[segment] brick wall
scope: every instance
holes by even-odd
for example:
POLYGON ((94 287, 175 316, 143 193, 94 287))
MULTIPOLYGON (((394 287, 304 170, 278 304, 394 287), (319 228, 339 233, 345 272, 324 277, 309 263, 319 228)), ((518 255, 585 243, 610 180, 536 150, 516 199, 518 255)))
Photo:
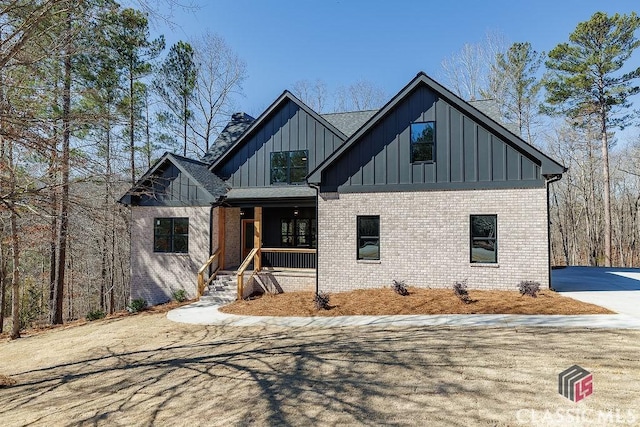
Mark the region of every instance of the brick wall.
POLYGON ((339 194, 335 193, 322 194, 319 203, 319 264, 318 269, 320 290, 336 292, 359 288, 372 288, 390 285, 393 279, 406 281, 407 285, 423 287, 451 287, 454 281, 467 279, 469 288, 486 289, 516 289, 521 280, 536 280, 544 288, 548 287, 548 258, 546 189, 533 189, 374 193, 339 194), (497 214, 498 264, 470 264, 470 218, 470 214, 497 214), (356 261, 357 236, 356 215, 380 215, 380 261, 356 261))
MULTIPOLYGON (((131 299, 143 298, 151 305, 163 303, 171 299, 173 290, 180 289, 185 289, 191 298, 196 297, 197 287, 197 271, 209 257, 209 229, 210 207, 137 207, 132 208, 131 239, 131 299), (187 254, 162 253, 153 253, 154 228, 153 219, 165 217, 189 217, 189 250, 187 254)), ((218 210, 215 208, 213 215, 214 233, 213 238, 214 246, 217 246, 217 220, 218 210)))

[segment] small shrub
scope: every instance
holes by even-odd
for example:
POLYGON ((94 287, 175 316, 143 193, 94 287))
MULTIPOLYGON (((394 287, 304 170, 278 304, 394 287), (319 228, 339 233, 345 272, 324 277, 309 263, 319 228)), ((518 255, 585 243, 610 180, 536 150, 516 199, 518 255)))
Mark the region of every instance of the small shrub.
POLYGON ((405 281, 401 281, 393 280, 392 287, 394 291, 398 294, 402 296, 406 296, 410 294, 409 293, 406 287, 405 281))
POLYGON ((467 280, 465 279, 465 280, 460 282, 456 282, 453 286, 453 289, 455 294, 462 302, 466 304, 469 304, 474 301, 470 298, 467 287, 467 280))
POLYGON ((86 316, 87 321, 91 321, 98 320, 103 318, 107 315, 106 314, 103 310, 99 309, 89 311, 86 316))
POLYGON ((521 295, 527 295, 536 298, 540 290, 540 283, 533 281, 521 281, 519 285, 519 291, 521 295))
POLYGON ((145 310, 147 307, 147 303, 144 299, 140 298, 132 300, 131 301, 127 306, 127 310, 131 313, 136 313, 145 310))
POLYGON ((318 292, 314 297, 314 302, 316 310, 328 310, 329 308, 329 302, 330 298, 328 293, 320 292, 318 292))
POLYGON ((172 295, 175 300, 180 303, 186 301, 188 298, 186 290, 182 289, 178 289, 173 291, 172 295))

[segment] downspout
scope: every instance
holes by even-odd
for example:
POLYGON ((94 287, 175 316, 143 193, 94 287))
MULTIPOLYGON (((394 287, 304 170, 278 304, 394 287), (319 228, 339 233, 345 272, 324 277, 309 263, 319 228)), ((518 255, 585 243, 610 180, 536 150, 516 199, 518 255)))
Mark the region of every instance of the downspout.
POLYGON ((316 201, 315 205, 316 215, 316 266, 315 291, 316 297, 319 293, 319 239, 320 235, 319 228, 319 194, 320 190, 319 186, 308 182, 307 183, 308 186, 316 190, 316 201))
POLYGON ((550 211, 549 194, 549 185, 560 180, 562 177, 561 173, 556 175, 553 175, 549 178, 545 180, 546 190, 547 217, 547 231, 548 253, 548 281, 550 290, 554 290, 552 286, 551 275, 552 268, 551 261, 551 223, 550 211))

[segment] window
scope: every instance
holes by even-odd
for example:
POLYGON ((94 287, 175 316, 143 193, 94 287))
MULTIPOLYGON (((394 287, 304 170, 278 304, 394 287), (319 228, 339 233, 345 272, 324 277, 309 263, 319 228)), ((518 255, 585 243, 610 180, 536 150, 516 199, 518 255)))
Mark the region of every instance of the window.
POLYGON ((471 263, 497 263, 497 215, 471 215, 470 219, 471 225, 471 229, 470 233, 471 237, 470 245, 471 249, 471 263))
POLYGON ((276 152, 271 153, 271 184, 299 184, 304 183, 305 178, 308 173, 308 152, 305 150, 298 151, 276 152))
POLYGON ((434 161, 435 159, 434 153, 435 149, 435 121, 428 122, 412 123, 410 131, 411 135, 411 162, 434 161))
POLYGON ((154 252, 169 253, 188 253, 188 244, 189 222, 189 218, 156 218, 154 221, 154 252))
POLYGON ((358 260, 380 260, 380 216, 357 216, 357 246, 358 244, 357 257, 358 260))
POLYGON ((283 247, 312 247, 311 237, 312 235, 311 224, 312 220, 310 219, 294 218, 296 219, 281 219, 281 243, 283 247))

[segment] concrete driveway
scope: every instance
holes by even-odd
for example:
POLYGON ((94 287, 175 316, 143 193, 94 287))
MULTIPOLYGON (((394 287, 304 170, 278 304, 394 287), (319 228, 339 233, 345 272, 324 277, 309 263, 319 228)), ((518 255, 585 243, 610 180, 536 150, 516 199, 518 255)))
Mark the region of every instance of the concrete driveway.
POLYGON ((640 319, 640 269, 626 268, 615 268, 575 266, 552 270, 552 288, 565 295, 578 300, 599 305, 619 313, 629 315, 640 319))

